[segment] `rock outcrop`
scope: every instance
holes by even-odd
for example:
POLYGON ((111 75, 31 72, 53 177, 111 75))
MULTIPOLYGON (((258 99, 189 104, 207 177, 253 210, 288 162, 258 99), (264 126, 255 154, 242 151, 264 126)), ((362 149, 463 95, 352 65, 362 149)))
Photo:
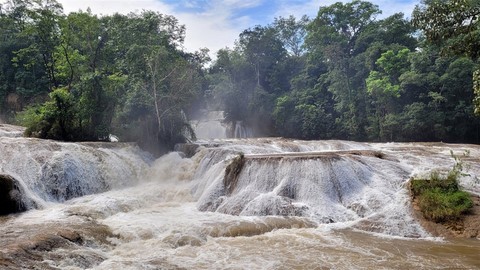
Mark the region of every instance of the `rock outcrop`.
POLYGON ((14 213, 22 212, 27 210, 35 204, 32 202, 27 202, 24 190, 20 185, 18 181, 10 175, 0 174, 0 215, 6 215, 14 213))

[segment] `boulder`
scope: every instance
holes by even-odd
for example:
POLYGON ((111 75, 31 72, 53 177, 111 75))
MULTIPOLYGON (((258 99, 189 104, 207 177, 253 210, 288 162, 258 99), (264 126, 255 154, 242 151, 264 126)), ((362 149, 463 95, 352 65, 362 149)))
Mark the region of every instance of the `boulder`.
POLYGON ((24 195, 24 191, 17 180, 10 175, 0 174, 0 215, 6 215, 14 213, 22 212, 28 210, 27 204, 23 201, 24 195))
POLYGON ((181 143, 175 145, 174 150, 178 152, 182 152, 185 156, 185 157, 190 158, 194 156, 197 152, 200 146, 199 144, 187 143, 181 143))

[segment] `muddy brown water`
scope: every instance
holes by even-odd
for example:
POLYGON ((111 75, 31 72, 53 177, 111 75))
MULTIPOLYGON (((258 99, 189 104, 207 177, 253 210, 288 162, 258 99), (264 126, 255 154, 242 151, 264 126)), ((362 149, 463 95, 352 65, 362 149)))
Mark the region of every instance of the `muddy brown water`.
MULTIPOLYGON (((480 147, 471 145, 427 144, 372 144, 336 141, 307 142, 273 139, 264 139, 217 141, 213 144, 204 144, 195 156, 188 159, 174 152, 157 160, 143 173, 132 173, 133 183, 122 185, 126 180, 107 179, 108 176, 120 178, 124 164, 134 164, 138 150, 119 150, 66 145, 59 147, 43 147, 42 161, 49 162, 48 151, 54 151, 57 156, 97 156, 96 151, 109 154, 108 162, 102 158, 103 166, 112 166, 111 173, 103 176, 108 183, 119 184, 110 190, 64 201, 42 200, 40 209, 0 218, 0 269, 251 269, 480 269, 480 240, 432 237, 413 217, 405 182, 412 176, 425 174, 433 170, 449 170, 454 163, 449 151, 463 158, 468 175, 460 180, 463 187, 473 193, 480 193, 480 162, 480 147), (225 192, 223 177, 226 166, 241 152, 250 159, 239 174, 238 182, 229 193, 225 192), (210 211, 198 211, 203 204, 211 204, 210 211), (282 217, 283 210, 293 208, 300 210, 287 212, 290 216, 282 217)), ((21 182, 23 177, 33 177, 24 184, 37 201, 49 197, 34 193, 44 190, 31 188, 28 183, 35 183, 35 175, 41 173, 42 165, 29 171, 26 166, 17 176, 21 182)), ((8 140, 3 140, 2 149, 19 151, 23 148, 21 139, 11 140, 16 146, 8 145, 8 140)), ((0 167, 11 172, 15 169, 6 156, 0 156, 0 167)), ((21 164, 31 156, 16 153, 15 162, 21 164)), ((90 177, 88 182, 78 181, 78 185, 91 185, 96 177, 90 177)), ((90 176, 95 170, 86 170, 81 175, 90 176)), ((29 140, 24 145, 30 147, 37 142, 29 140)))

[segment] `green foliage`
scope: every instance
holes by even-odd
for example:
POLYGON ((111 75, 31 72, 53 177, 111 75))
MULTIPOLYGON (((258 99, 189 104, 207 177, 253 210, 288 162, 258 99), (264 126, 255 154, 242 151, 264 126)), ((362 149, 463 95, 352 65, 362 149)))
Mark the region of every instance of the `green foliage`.
POLYGON ((479 142, 480 120, 473 115, 474 107, 480 115, 480 78, 476 61, 478 57, 478 20, 473 19, 479 9, 475 1, 425 1, 416 9, 413 24, 401 12, 381 20, 375 18, 381 12, 376 5, 365 1, 340 2, 320 8, 315 18, 279 17, 272 24, 248 28, 241 33, 235 47, 218 50, 215 62, 205 70, 205 64, 208 59, 205 49, 195 53, 184 52, 181 45, 185 38, 185 28, 174 17, 151 11, 122 15, 96 16, 88 10, 64 14, 58 2, 51 0, 28 1, 18 0, 2 4, 0 15, 0 115, 15 116, 28 127, 30 135, 67 140, 102 140, 113 132, 125 140, 134 140, 156 153, 171 149, 175 143, 187 140, 191 131, 187 120, 199 106, 214 110, 224 110, 227 121, 241 121, 257 130, 257 134, 308 139, 339 139, 385 141, 422 141, 479 142), (419 26, 427 38, 417 33, 419 26), (26 106, 27 111, 19 113, 26 106))
POLYGON ((313 139, 318 138, 319 134, 325 138, 331 136, 334 131, 332 115, 328 111, 325 104, 316 100, 320 93, 302 93, 299 92, 277 98, 273 116, 275 120, 275 124, 278 130, 279 135, 289 137, 296 137, 304 139, 313 139))
POLYGON ((380 58, 376 62, 379 68, 386 74, 394 78, 398 78, 401 74, 407 70, 409 66, 408 57, 410 50, 406 48, 404 48, 396 52, 393 50, 389 50, 382 54, 380 58))
MULTIPOLYGON (((33 127, 42 121, 43 116, 44 114, 43 110, 44 110, 42 106, 38 105, 33 105, 20 112, 16 115, 15 124, 20 125, 26 127, 33 127)), ((31 136, 33 132, 27 128, 26 136, 31 136)))
POLYGON ((471 72, 475 69, 475 63, 468 58, 441 56, 439 47, 426 42, 416 33, 417 29, 400 12, 380 21, 375 18, 380 12, 377 6, 365 1, 353 1, 349 3, 338 3, 320 8, 316 18, 307 21, 304 17, 300 21, 293 17, 276 19, 272 25, 247 29, 242 33, 237 48, 220 50, 208 74, 209 88, 207 101, 217 109, 224 109, 229 121, 241 120, 248 124, 256 122, 270 131, 263 134, 309 139, 325 139, 334 138, 355 140, 394 141, 436 140, 458 142, 478 142, 479 119, 475 118, 472 112, 471 72))
POLYGON ((480 70, 476 70, 473 75, 473 84, 474 94, 474 98, 473 102, 475 106, 475 111, 474 111, 477 116, 480 115, 480 70))
POLYGON ((461 191, 449 192, 437 187, 423 192, 419 199, 419 206, 422 210, 423 215, 428 219, 437 222, 442 222, 450 220, 454 220, 459 218, 473 207, 473 203, 468 193, 461 191))
POLYGON ((473 206, 473 201, 468 193, 459 189, 458 180, 462 173, 463 165, 459 159, 452 154, 455 159, 455 165, 446 176, 442 176, 439 172, 433 172, 429 179, 412 179, 410 183, 410 188, 413 196, 417 198, 419 207, 425 218, 426 218, 435 222, 443 222, 451 220, 457 220, 470 211, 473 206))
POLYGON ((74 136, 79 136, 79 134, 75 132, 76 130, 74 102, 72 95, 64 88, 58 88, 49 94, 50 100, 41 106, 37 107, 31 107, 19 115, 17 119, 19 122, 27 127, 25 135, 35 137, 60 140, 69 141, 79 139, 74 136))
POLYGON ((5 101, 0 102, 3 112, 14 109, 18 111, 23 104, 34 104, 17 115, 18 122, 27 126, 27 136, 64 140, 105 140, 113 129, 126 139, 137 141, 154 152, 167 151, 177 142, 184 141, 187 133, 191 133, 184 112, 203 86, 200 71, 206 60, 205 51, 193 54, 184 53, 180 48, 184 39, 185 29, 174 17, 151 11, 145 11, 139 14, 100 16, 92 14, 90 10, 63 14, 60 4, 53 0, 34 1, 12 1, 2 5, 0 35, 5 42, 0 43, 0 82, 0 95, 5 101), (147 69, 152 62, 155 68, 147 69), (12 100, 7 100, 9 94, 12 100))
POLYGON ((388 97, 392 97, 399 98, 400 96, 400 85, 392 85, 388 77, 384 76, 376 71, 371 71, 370 75, 366 80, 367 92, 371 95, 384 95, 388 97))
MULTIPOLYGON (((467 56, 475 61, 479 59, 480 55, 480 21, 477 19, 480 14, 480 3, 476 0, 462 0, 434 1, 430 0, 424 2, 416 7, 413 13, 413 22, 422 30, 428 41, 440 47, 443 54, 448 55, 452 55, 467 56)), ((473 74, 474 89, 473 90, 475 95, 474 100, 474 111, 477 116, 480 115, 480 100, 478 88, 478 71, 473 74)))
POLYGON ((443 52, 469 56, 474 59, 478 58, 480 55, 478 34, 480 33, 480 24, 478 17, 480 14, 480 5, 477 0, 449 0, 445 1, 431 0, 425 0, 421 5, 417 5, 413 13, 413 21, 415 25, 422 29, 428 40, 442 46, 443 52))
POLYGON ((278 37, 290 54, 294 56, 299 57, 306 51, 303 45, 307 32, 306 27, 309 22, 309 18, 305 15, 298 20, 293 16, 291 15, 287 18, 280 17, 274 19, 273 27, 278 37))

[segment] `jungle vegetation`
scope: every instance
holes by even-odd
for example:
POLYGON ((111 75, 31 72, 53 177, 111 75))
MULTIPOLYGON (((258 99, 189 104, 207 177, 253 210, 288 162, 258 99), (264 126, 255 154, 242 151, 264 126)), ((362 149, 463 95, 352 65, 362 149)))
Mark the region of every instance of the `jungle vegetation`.
POLYGON ((184 51, 185 28, 175 17, 151 11, 121 15, 97 16, 89 10, 65 14, 61 5, 54 0, 10 0, 0 6, 0 114, 4 120, 25 125, 29 136, 69 141, 103 140, 112 132, 127 141, 135 141, 156 153, 168 151, 174 144, 195 137, 187 122, 198 109, 223 110, 228 121, 242 121, 254 128, 257 136, 279 136, 304 139, 341 139, 365 141, 415 141, 480 142, 480 120, 474 112, 480 112, 480 74, 477 70, 480 51, 480 5, 474 0, 423 1, 416 8, 412 16, 399 13, 383 18, 377 5, 357 0, 320 7, 316 18, 278 17, 271 24, 254 26, 241 32, 234 47, 219 50, 211 63, 206 48, 193 53, 184 51))

